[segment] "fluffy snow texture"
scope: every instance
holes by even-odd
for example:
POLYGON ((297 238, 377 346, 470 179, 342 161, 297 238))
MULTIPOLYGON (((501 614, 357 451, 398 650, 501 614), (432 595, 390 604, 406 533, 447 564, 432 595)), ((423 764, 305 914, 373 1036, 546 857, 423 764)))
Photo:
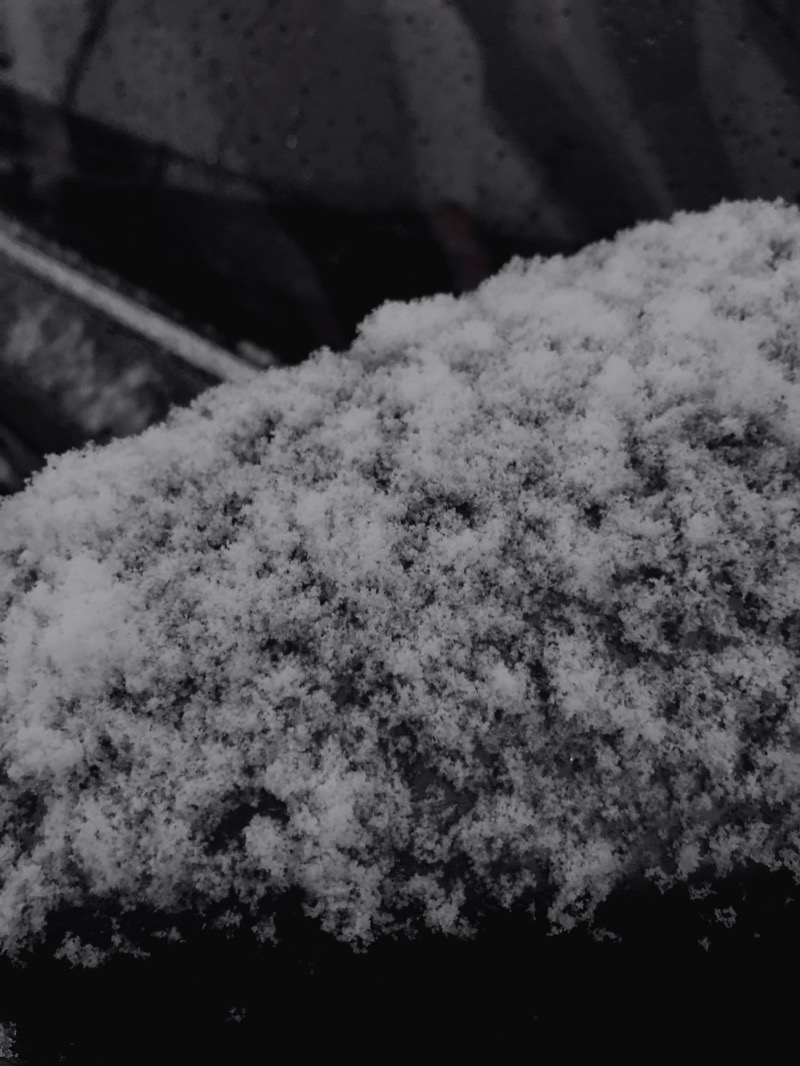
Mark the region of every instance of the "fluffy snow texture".
MULTIPOLYGON (((1 943, 11 955, 42 940, 48 917, 62 907, 148 904, 163 921, 188 910, 274 938, 268 902, 293 886, 325 930, 361 951, 380 935, 410 935, 426 926, 460 937, 475 933, 469 900, 534 907, 546 895, 552 932, 589 922, 611 890, 640 878, 668 887, 701 871, 727 872, 748 861, 800 873, 800 356, 800 211, 780 202, 733 202, 637 227, 569 258, 515 260, 473 294, 386 304, 368 316, 348 354, 322 350, 301 366, 268 371, 248 385, 223 384, 139 436, 55 458, 0 510, 1 943)), ((61 954, 97 961, 99 949, 68 935, 61 954)))

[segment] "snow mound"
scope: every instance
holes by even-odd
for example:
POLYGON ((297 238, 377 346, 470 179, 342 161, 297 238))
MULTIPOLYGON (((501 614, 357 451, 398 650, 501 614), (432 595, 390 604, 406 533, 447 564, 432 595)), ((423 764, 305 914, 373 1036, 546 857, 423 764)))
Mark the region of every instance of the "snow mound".
MULTIPOLYGON (((323 929, 361 951, 381 935, 411 935, 423 925, 460 937, 475 934, 474 900, 534 908, 545 896, 555 931, 588 921, 612 890, 641 876, 668 887, 707 867, 721 873, 744 861, 800 872, 800 343, 800 211, 780 202, 733 202, 639 226, 569 258, 515 260, 471 295, 385 304, 366 318, 349 353, 321 350, 299 367, 269 370, 246 384, 223 384, 140 435, 53 458, 0 512, 0 947, 11 955, 45 940, 51 917, 69 908, 150 906, 168 934, 174 917, 192 909, 220 925, 247 922, 260 939, 275 938, 272 904, 291 888, 323 929)), ((70 958, 98 958, 99 947, 68 934, 58 949, 70 958)))

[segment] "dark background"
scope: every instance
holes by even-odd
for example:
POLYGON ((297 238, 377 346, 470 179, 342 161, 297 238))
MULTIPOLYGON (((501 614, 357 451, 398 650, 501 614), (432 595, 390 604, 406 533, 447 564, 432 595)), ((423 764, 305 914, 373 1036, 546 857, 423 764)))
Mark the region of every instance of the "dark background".
POLYGON ((238 0, 90 0, 63 6, 32 0, 6 6, 0 21, 0 205, 109 267, 198 322, 213 321, 231 344, 246 337, 293 363, 325 343, 338 350, 348 346, 363 315, 383 301, 472 288, 514 254, 567 253, 646 219, 669 217, 676 209, 704 210, 723 198, 782 198, 800 203, 800 8, 790 0, 608 0, 449 0, 238 0))

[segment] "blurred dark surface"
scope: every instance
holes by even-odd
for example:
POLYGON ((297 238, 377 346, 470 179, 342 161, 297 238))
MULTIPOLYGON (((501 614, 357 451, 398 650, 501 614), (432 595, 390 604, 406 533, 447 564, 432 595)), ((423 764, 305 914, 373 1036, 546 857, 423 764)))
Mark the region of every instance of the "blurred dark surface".
MULTIPOLYGON (((1 233, 4 244, 0 250, 0 496, 21 490, 25 479, 43 466, 47 455, 135 434, 166 417, 174 407, 187 405, 198 395, 221 380, 206 367, 194 365, 173 351, 162 335, 160 321, 147 333, 56 283, 50 275, 55 251, 52 241, 43 241, 34 230, 22 230, 3 216, 1 233), (41 272, 15 257, 18 249, 46 255, 41 272)), ((59 249, 55 262, 61 267, 71 268, 74 250, 59 249)), ((87 276, 79 265, 75 275, 83 285, 87 276)), ((90 280, 107 284, 107 279, 92 276, 90 280)), ((120 287, 111 280, 112 294, 120 287)))
MULTIPOLYGON (((285 363, 296 364, 321 345, 346 350, 364 316, 387 299, 407 300, 444 291, 460 292, 493 273, 514 254, 550 254, 565 248, 553 241, 521 240, 482 229, 454 205, 433 222, 410 211, 371 214, 298 201, 271 206, 264 200, 150 186, 96 175, 68 177, 50 196, 45 209, 31 190, 31 172, 22 164, 0 181, 0 203, 5 210, 92 261, 108 267, 133 285, 155 294, 189 324, 208 322, 231 347, 245 338, 275 353, 285 363), (459 251, 459 229, 467 231, 468 247, 459 251)), ((108 136, 108 130, 95 131, 95 138, 108 136)))
POLYGON ((366 313, 383 301, 471 289, 513 255, 568 253, 640 221, 709 207, 723 198, 781 197, 800 203, 800 83, 798 7, 787 0, 641 0, 589 0, 571 5, 542 0, 381 0, 368 6, 306 0, 239 1, 91 0, 61 8, 40 0, 0 12, 0 206, 162 298, 180 314, 215 325, 232 343, 247 338, 294 364, 323 344, 343 350, 366 313))

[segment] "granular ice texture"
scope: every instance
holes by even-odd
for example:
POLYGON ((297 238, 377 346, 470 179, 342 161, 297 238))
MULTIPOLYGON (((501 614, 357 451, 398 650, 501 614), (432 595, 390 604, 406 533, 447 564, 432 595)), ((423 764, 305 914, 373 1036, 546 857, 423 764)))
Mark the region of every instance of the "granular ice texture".
MULTIPOLYGON (((150 907, 160 936, 179 936, 172 919, 187 910, 274 939, 273 903, 292 890, 323 930, 361 951, 382 936, 411 936, 424 927, 463 938, 476 932, 475 901, 528 908, 558 931, 591 921, 600 902, 637 879, 671 886, 709 869, 720 875, 746 862, 800 874, 800 355, 800 212, 784 202, 733 202, 637 227, 568 258, 515 260, 473 293, 382 305, 366 319, 348 353, 320 350, 301 366, 268 370, 251 383, 221 385, 138 436, 58 456, 0 508, 0 942, 11 956, 42 942, 52 915, 72 909, 150 907)), ((116 951, 147 951, 117 935, 97 944, 66 931, 58 952, 88 966, 116 951)))

